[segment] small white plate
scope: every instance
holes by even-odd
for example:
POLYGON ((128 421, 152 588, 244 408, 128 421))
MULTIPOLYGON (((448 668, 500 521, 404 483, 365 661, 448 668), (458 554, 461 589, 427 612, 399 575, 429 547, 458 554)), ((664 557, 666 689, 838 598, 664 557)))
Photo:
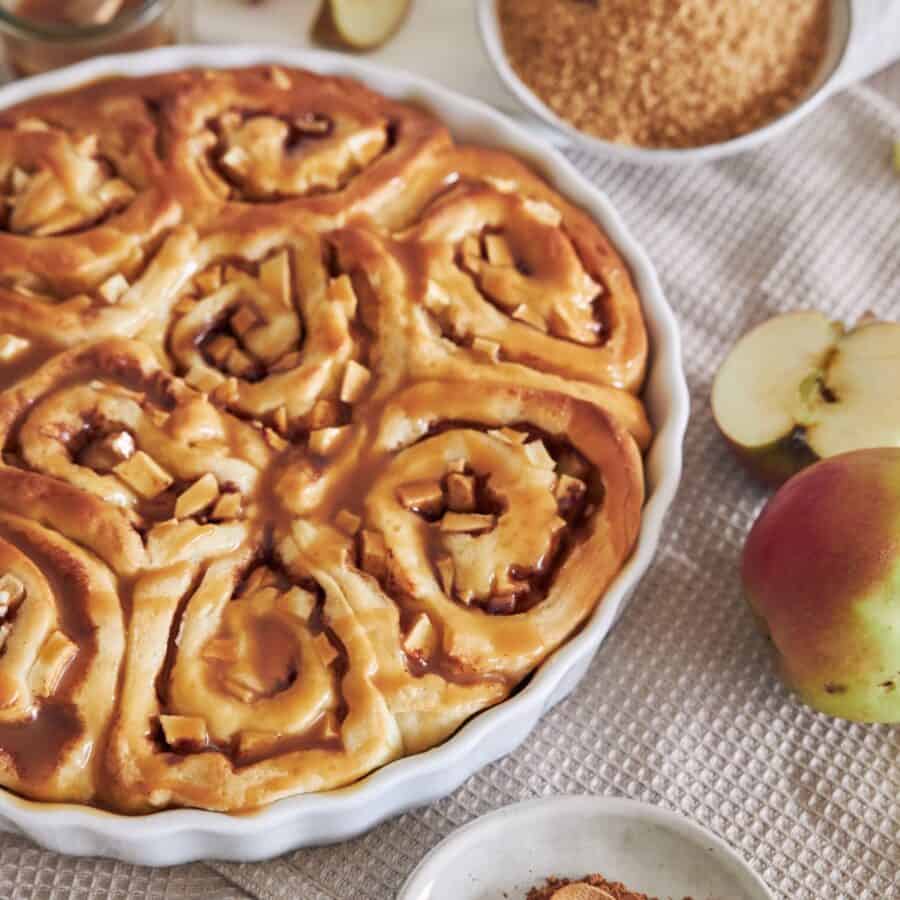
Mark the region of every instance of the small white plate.
POLYGON ((552 876, 577 878, 593 872, 653 897, 701 900, 775 900, 762 881, 726 843, 688 819, 669 811, 632 800, 586 796, 562 796, 528 801, 508 806, 482 817, 454 832, 426 856, 402 889, 396 900, 524 900, 530 888, 552 876))

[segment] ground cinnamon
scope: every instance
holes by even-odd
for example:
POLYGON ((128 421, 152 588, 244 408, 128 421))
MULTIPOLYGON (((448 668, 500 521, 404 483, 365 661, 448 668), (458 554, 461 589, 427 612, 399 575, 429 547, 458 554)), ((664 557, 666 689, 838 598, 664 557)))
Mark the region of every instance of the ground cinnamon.
MULTIPOLYGON (((626 900, 660 900, 642 893, 631 891, 622 883, 609 881, 601 875, 595 873, 576 880, 565 879, 553 877, 547 879, 544 885, 532 888, 527 895, 527 900, 563 900, 557 895, 564 893, 563 889, 571 885, 584 885, 596 889, 596 895, 593 900, 626 900)), ((683 900, 692 900, 688 896, 683 900)))

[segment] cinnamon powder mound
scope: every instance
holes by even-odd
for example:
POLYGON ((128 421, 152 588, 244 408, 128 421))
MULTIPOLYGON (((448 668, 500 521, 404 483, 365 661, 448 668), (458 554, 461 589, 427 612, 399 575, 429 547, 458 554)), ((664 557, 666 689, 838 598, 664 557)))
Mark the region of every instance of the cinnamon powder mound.
POLYGON ((631 891, 619 882, 610 882, 598 874, 592 874, 576 881, 567 879, 549 878, 543 886, 532 888, 527 895, 527 900, 552 900, 554 894, 562 888, 570 884, 586 884, 603 890, 614 900, 659 900, 644 894, 631 891))
POLYGON ((824 57, 830 26, 830 0, 588 0, 498 0, 497 11, 507 55, 518 76, 558 115, 583 131, 608 140, 646 147, 692 147, 724 141, 756 129, 794 107, 812 85, 824 57))
MULTIPOLYGON (((612 900, 660 900, 642 893, 633 892, 619 882, 610 882, 599 874, 592 874, 576 881, 552 877, 547 879, 546 883, 542 886, 533 888, 529 891, 526 900, 553 900, 555 893, 568 885, 575 884, 583 884, 598 889, 606 894, 612 900)), ((689 896, 682 900, 693 900, 689 896)))

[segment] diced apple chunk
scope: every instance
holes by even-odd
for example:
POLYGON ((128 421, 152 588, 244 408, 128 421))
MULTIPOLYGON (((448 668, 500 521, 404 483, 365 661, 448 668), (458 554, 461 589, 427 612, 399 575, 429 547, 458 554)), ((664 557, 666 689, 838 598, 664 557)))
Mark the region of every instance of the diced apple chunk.
POLYGON ((120 273, 116 273, 101 284, 97 290, 100 297, 108 304, 116 304, 129 289, 130 285, 127 279, 120 273))
POLYGON ((358 304, 358 300, 349 275, 344 274, 330 281, 328 289, 329 298, 343 307, 348 320, 352 319, 356 316, 358 304))
POLYGON ((465 513, 474 511, 477 502, 476 491, 476 482, 474 476, 451 472, 447 477, 447 496, 449 509, 455 512, 465 513))
POLYGON ((113 470, 122 480, 141 496, 147 499, 152 499, 172 485, 173 479, 159 464, 143 451, 138 450, 129 458, 116 465, 113 470))
POLYGON ((79 459, 80 464, 100 473, 110 472, 120 463, 130 458, 136 451, 134 439, 130 432, 124 431, 117 431, 103 436, 87 445, 81 453, 79 459))
POLYGON ((440 531, 448 533, 461 533, 476 534, 491 530, 495 525, 495 516, 487 514, 463 513, 448 512, 442 518, 440 524, 440 531))
POLYGON ((444 496, 442 487, 439 481, 433 480, 420 480, 400 485, 397 489, 397 499, 406 509, 426 515, 439 515, 443 509, 444 503, 444 496))
POLYGON ((428 615, 420 612, 415 619, 403 642, 404 650, 411 655, 415 655, 425 658, 431 656, 435 649, 437 637, 434 627, 428 615))
POLYGON ((0 334, 0 362, 9 362, 25 352, 29 348, 30 343, 27 339, 11 334, 0 334))
POLYGON ((523 444, 528 440, 528 435, 524 433, 505 426, 499 429, 488 430, 488 434, 498 440, 511 444, 523 444))
POLYGON ((277 604, 280 609, 304 621, 308 621, 317 606, 317 599, 314 593, 294 585, 280 596, 277 604))
POLYGON ((387 572, 387 548, 383 537, 380 533, 364 529, 360 534, 360 562, 363 569, 376 577, 381 577, 387 572))
POLYGON ((488 339, 477 337, 473 340, 472 349, 477 353, 492 363, 496 363, 500 361, 500 356, 501 346, 498 342, 488 339))
POLYGON ((556 468, 556 463, 553 457, 549 454, 543 441, 539 440, 535 440, 528 443, 524 446, 525 453, 532 465, 538 468, 553 470, 556 468))
POLYGON ((308 443, 309 449, 314 453, 326 456, 349 431, 351 426, 341 426, 318 429, 310 433, 308 443))
POLYGON ((11 573, 4 573, 0 578, 0 617, 6 616, 10 608, 18 604, 23 598, 25 594, 25 585, 21 580, 11 573))
POLYGON ((235 334, 242 336, 245 334, 259 322, 258 318, 251 308, 246 305, 242 305, 231 317, 230 321, 231 327, 235 334))
POLYGON ((521 304, 513 309, 511 314, 513 318, 529 325, 543 332, 547 332, 548 328, 547 324, 543 317, 538 313, 525 304, 521 304))
POLYGON ((562 221, 562 217, 559 211, 555 207, 544 201, 528 198, 523 201, 524 207, 532 217, 545 225, 552 227, 558 227, 562 221))
POLYGON ((246 174, 249 169, 251 161, 247 153, 240 147, 235 146, 230 148, 222 155, 221 160, 222 165, 232 173, 239 176, 246 174))
POLYGON ((341 509, 335 517, 335 524, 338 529, 349 536, 355 535, 361 526, 361 518, 357 515, 347 510, 341 509))
POLYGON ((52 695, 62 679, 68 667, 77 655, 79 648, 63 632, 56 630, 49 635, 42 646, 29 673, 29 685, 35 696, 46 697, 52 695))
POLYGON ((289 307, 292 299, 290 262, 287 250, 283 250, 261 263, 259 271, 259 281, 262 286, 276 301, 280 301, 283 305, 289 307))
POLYGON ((215 505, 211 514, 211 518, 216 521, 221 521, 239 518, 242 507, 242 497, 240 493, 232 491, 221 495, 215 505))
POLYGON ((196 716, 160 715, 159 720, 166 743, 171 749, 197 749, 207 746, 209 740, 207 725, 204 719, 196 716))
POLYGON ((214 503, 219 495, 219 489, 216 477, 211 473, 207 473, 195 482, 177 498, 175 506, 175 517, 179 519, 188 518, 202 511, 214 503))
POLYGON ((341 385, 340 396, 341 401, 345 403, 355 403, 360 399, 372 377, 370 370, 354 360, 350 360, 347 365, 341 385))
POLYGON ((448 597, 452 595, 455 577, 455 565, 453 561, 450 557, 441 557, 436 563, 442 586, 444 592, 448 597))
POLYGON ((501 234, 487 234, 484 239, 487 258, 492 265, 507 267, 514 266, 515 261, 506 239, 501 234))
POLYGON ((204 294, 212 294, 221 287, 223 280, 221 265, 213 265, 196 275, 194 279, 194 283, 199 290, 204 294))
POLYGON ((197 390, 207 394, 213 392, 224 380, 224 376, 220 373, 206 366, 194 364, 186 374, 184 379, 186 383, 197 390))

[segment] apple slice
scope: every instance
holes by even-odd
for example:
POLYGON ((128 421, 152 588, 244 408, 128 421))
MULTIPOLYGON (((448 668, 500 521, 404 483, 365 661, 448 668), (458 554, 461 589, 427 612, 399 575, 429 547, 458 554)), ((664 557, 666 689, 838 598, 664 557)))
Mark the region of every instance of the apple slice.
POLYGON ((900 391, 893 386, 900 384, 900 325, 867 320, 848 331, 819 312, 807 311, 777 316, 749 332, 737 343, 717 373, 712 392, 712 407, 716 424, 737 454, 753 473, 769 482, 781 483, 809 463, 851 450, 900 445, 900 391))
POLYGON ((367 50, 381 45, 396 31, 408 12, 411 0, 325 0, 313 27, 312 34, 315 40, 325 45, 358 50, 367 50))

